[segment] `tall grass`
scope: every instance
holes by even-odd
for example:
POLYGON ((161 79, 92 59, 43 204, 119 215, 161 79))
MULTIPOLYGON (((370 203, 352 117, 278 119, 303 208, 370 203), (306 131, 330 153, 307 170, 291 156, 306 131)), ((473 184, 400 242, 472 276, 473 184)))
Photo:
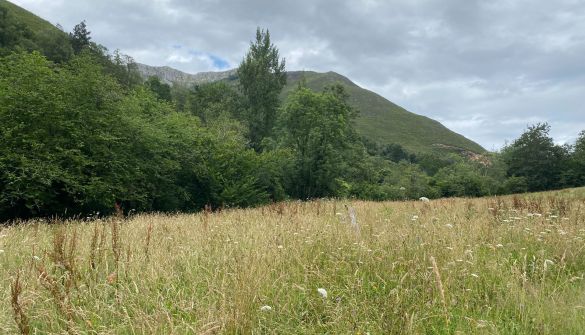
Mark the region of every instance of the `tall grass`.
POLYGON ((585 189, 518 196, 475 199, 445 199, 428 202, 397 202, 325 201, 280 203, 255 209, 206 212, 195 215, 150 215, 48 224, 40 220, 0 228, 0 333, 180 334, 187 333, 214 334, 222 333, 345 334, 429 333, 452 334, 581 334, 585 328, 585 189), (326 298, 317 289, 326 289, 326 298), (359 234, 351 222, 359 224, 359 234))

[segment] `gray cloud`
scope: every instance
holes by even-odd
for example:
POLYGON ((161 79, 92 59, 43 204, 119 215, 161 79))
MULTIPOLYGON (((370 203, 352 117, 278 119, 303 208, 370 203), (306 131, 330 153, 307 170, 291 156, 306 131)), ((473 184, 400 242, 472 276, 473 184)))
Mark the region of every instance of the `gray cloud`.
POLYGON ((585 94, 585 2, 577 0, 539 1, 533 0, 455 0, 439 1, 423 0, 401 1, 364 0, 360 1, 308 0, 286 1, 258 0, 245 1, 209 0, 156 0, 152 1, 124 0, 79 1, 67 0, 10 0, 55 23, 59 23, 68 30, 85 18, 96 42, 132 55, 137 61, 152 65, 168 65, 191 73, 237 66, 245 52, 257 26, 268 27, 290 70, 336 71, 347 76, 362 86, 375 91, 413 112, 435 118, 447 126, 490 149, 497 149, 520 134, 527 124, 543 121, 550 122, 555 140, 560 143, 573 141, 579 131, 585 129, 585 114, 582 101, 585 94))

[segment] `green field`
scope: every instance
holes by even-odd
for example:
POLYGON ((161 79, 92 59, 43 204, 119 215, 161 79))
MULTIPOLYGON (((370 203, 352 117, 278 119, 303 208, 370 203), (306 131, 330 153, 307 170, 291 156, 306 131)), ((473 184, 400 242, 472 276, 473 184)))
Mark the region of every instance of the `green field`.
POLYGON ((585 326, 585 188, 546 193, 474 199, 445 199, 428 202, 399 202, 321 201, 280 203, 260 208, 188 215, 139 215, 126 219, 116 218, 63 222, 33 221, 0 229, 0 334, 25 332, 41 334, 182 334, 186 333, 373 334, 403 333, 408 334, 581 334, 585 326), (352 207, 356 214, 358 229, 351 225, 352 207), (325 288, 328 297, 323 297, 316 289, 325 288))

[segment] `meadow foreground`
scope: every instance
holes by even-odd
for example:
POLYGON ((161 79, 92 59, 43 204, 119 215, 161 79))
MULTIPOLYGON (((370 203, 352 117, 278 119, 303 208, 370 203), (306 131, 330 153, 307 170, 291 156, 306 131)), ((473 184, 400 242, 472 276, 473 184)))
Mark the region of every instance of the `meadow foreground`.
POLYGON ((63 333, 115 334, 260 333, 302 334, 472 333, 483 334, 580 334, 585 328, 585 188, 554 192, 482 199, 448 199, 425 202, 401 202, 323 201, 282 203, 254 209, 183 215, 138 215, 124 220, 115 218, 49 224, 39 221, 0 228, 0 333, 58 334, 63 333), (352 224, 353 207, 358 228, 352 224))

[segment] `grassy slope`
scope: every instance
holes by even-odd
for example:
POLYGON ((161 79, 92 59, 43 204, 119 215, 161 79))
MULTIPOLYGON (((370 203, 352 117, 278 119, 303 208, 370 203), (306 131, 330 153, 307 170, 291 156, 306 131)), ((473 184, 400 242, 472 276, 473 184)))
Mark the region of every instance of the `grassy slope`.
POLYGON ((0 6, 8 8, 9 14, 18 19, 18 21, 23 23, 27 25, 33 33, 37 33, 44 30, 58 30, 54 25, 47 21, 24 9, 12 3, 5 0, 0 0, 0 6))
POLYGON ((280 204, 261 208, 192 215, 141 215, 124 222, 112 220, 49 225, 40 221, 0 229, 0 334, 18 333, 12 312, 10 287, 19 271, 23 289, 17 300, 32 329, 38 333, 176 334, 201 333, 365 334, 411 333, 513 334, 580 334, 585 327, 585 228, 585 188, 511 197, 474 199, 445 199, 429 202, 360 202, 326 201, 280 204), (345 204, 355 207, 360 234, 352 228, 345 204), (328 296, 322 299, 316 288, 326 288, 328 296), (263 305, 271 306, 272 311, 261 311, 263 305))
POLYGON ((338 82, 344 85, 350 95, 350 103, 362 113, 357 122, 357 127, 359 132, 368 138, 383 144, 398 143, 414 152, 427 152, 433 149, 432 144, 442 144, 462 148, 479 154, 487 151, 476 143, 448 129, 438 122, 427 117, 415 114, 410 112, 375 93, 359 87, 345 77, 333 72, 321 73, 307 71, 303 72, 289 72, 288 84, 284 91, 285 95, 296 87, 303 76, 308 86, 313 89, 319 91, 328 85, 338 82))

